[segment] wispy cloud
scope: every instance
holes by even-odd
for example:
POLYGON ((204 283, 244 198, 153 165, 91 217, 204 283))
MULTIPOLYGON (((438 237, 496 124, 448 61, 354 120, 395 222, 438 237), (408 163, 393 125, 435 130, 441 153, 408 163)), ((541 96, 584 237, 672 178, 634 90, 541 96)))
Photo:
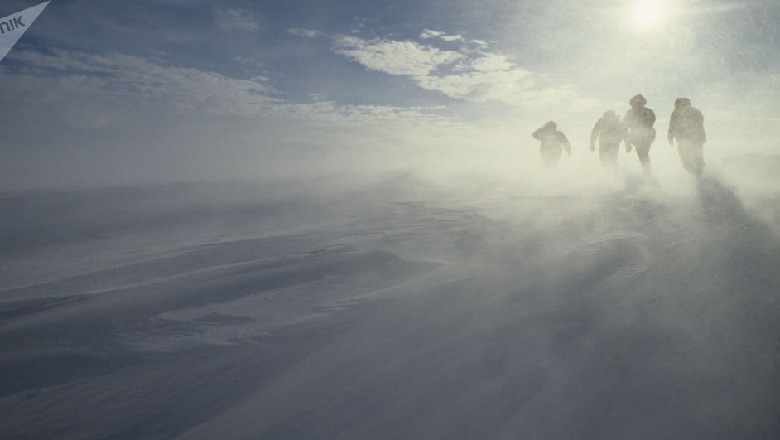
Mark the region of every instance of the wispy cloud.
POLYGON ((429 46, 425 46, 413 41, 373 40, 369 41, 354 36, 344 36, 337 39, 334 49, 336 53, 352 59, 370 69, 393 75, 417 76, 426 75, 443 65, 450 64, 465 56, 459 52, 442 50, 429 46))
POLYGON ((312 38, 316 38, 322 34, 320 31, 301 28, 291 28, 286 31, 293 35, 301 37, 312 38))
POLYGON ((341 105, 328 101, 301 103, 288 102, 283 99, 284 94, 272 86, 269 78, 261 76, 245 79, 234 78, 214 72, 184 67, 172 66, 146 58, 117 54, 94 54, 66 51, 43 53, 35 51, 22 51, 14 55, 16 59, 28 66, 24 73, 16 75, 15 83, 18 92, 32 99, 62 101, 76 99, 99 106, 103 103, 115 108, 118 102, 128 106, 141 104, 145 106, 201 112, 205 114, 218 114, 273 118, 277 120, 319 122, 331 124, 365 124, 369 122, 381 123, 440 120, 428 108, 373 105, 341 105))
POLYGON ((252 32, 262 28, 260 20, 255 17, 252 12, 240 9, 228 9, 226 10, 218 10, 214 12, 215 19, 218 27, 224 30, 234 30, 252 32))
POLYGON ((415 78, 417 82, 423 89, 435 90, 445 94, 450 97, 472 101, 498 101, 513 104, 520 104, 519 100, 526 89, 529 82, 533 75, 529 72, 522 69, 514 69, 510 70, 480 71, 473 70, 465 73, 436 76, 423 76, 415 78))
POLYGON ((443 50, 434 45, 413 41, 397 41, 384 39, 366 40, 353 36, 340 37, 336 41, 334 51, 353 60, 370 69, 393 75, 407 76, 422 89, 440 92, 448 97, 469 102, 498 102, 525 108, 548 108, 563 107, 580 110, 590 108, 596 101, 582 97, 574 88, 565 86, 541 86, 542 78, 531 71, 516 64, 505 54, 489 51, 489 43, 482 41, 469 41, 461 36, 452 36, 439 31, 424 29, 420 35, 421 40, 430 41, 461 42, 460 50, 443 50))
POLYGON ((419 37, 422 39, 432 39, 437 38, 447 42, 464 42, 466 41, 464 37, 460 35, 449 35, 444 32, 427 29, 424 29, 419 37))
MULTIPOLYGON (((444 135, 455 140, 464 139, 456 122, 437 113, 437 108, 419 106, 363 105, 343 105, 334 101, 313 100, 303 103, 284 100, 285 94, 271 85, 271 79, 264 77, 241 79, 210 71, 172 65, 165 61, 118 54, 98 54, 70 51, 39 52, 29 50, 16 52, 14 61, 21 69, 0 68, 0 81, 8 87, 0 97, 0 106, 14 107, 3 135, 7 151, 23 151, 0 164, 0 169, 37 179, 70 179, 62 173, 103 181, 149 179, 204 178, 205 174, 234 176, 239 172, 251 176, 290 172, 310 172, 311 168, 340 169, 365 159, 357 168, 368 166, 374 150, 383 149, 396 159, 402 156, 395 152, 413 138, 414 145, 441 143, 444 135), (308 166, 301 161, 302 149, 316 157, 317 166, 308 166), (44 154, 43 150, 68 153, 44 154)), ((389 164, 388 159, 373 164, 389 164)))
POLYGON ((267 106, 280 101, 273 96, 277 93, 268 83, 268 78, 258 76, 250 79, 235 79, 213 72, 184 67, 170 66, 144 58, 119 54, 91 54, 79 52, 58 51, 48 54, 25 50, 16 56, 39 77, 52 77, 56 80, 67 83, 70 92, 92 95, 109 95, 115 98, 123 96, 130 100, 143 100, 148 103, 156 103, 183 109, 198 109, 211 112, 234 113, 243 113, 262 106, 267 106))

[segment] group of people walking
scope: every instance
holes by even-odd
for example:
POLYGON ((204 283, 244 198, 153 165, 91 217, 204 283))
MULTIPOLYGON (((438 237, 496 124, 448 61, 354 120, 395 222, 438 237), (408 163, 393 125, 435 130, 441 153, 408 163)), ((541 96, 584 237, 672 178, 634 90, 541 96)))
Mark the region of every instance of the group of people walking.
MULTIPOLYGON (((621 121, 614 110, 607 110, 592 129, 590 139, 590 150, 595 153, 597 139, 599 146, 599 158, 602 166, 616 172, 619 144, 623 141, 627 153, 635 150, 644 172, 647 176, 651 175, 650 147, 657 137, 654 125, 656 118, 654 111, 646 107, 647 101, 643 95, 637 94, 629 100, 630 107, 621 121)), ((670 145, 675 146, 675 141, 681 161, 685 169, 694 175, 700 176, 704 170, 703 145, 706 140, 702 113, 691 105, 690 98, 678 98, 675 102, 675 108, 670 119, 667 138, 670 145)), ((558 130, 555 122, 550 121, 531 135, 541 141, 541 154, 543 165, 554 168, 565 150, 571 156, 571 146, 566 136, 558 130)))

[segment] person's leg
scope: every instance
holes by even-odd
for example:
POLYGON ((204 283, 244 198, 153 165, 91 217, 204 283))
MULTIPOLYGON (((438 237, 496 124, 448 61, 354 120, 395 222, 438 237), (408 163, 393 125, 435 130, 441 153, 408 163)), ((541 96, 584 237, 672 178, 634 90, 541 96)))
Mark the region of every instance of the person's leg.
POLYGON ((603 167, 612 171, 617 171, 617 159, 619 144, 615 143, 600 143, 599 154, 600 161, 603 167))
POLYGON ((691 172, 691 164, 689 150, 689 144, 686 140, 678 138, 678 152, 682 166, 686 171, 691 172))
POLYGON ((651 163, 649 155, 650 145, 652 145, 648 142, 640 142, 634 144, 635 149, 641 165, 645 174, 649 176, 652 170, 651 167, 651 163))
POLYGON ((703 156, 703 143, 696 142, 692 144, 692 148, 691 155, 692 165, 695 171, 694 171, 697 176, 701 176, 705 167, 705 164, 703 156))
POLYGON ((545 167, 550 168, 555 168, 562 154, 561 148, 557 149, 547 147, 543 147, 541 150, 542 161, 545 167))
POLYGON ((689 172, 694 175, 699 176, 702 174, 704 168, 703 151, 703 145, 699 143, 684 139, 680 139, 678 142, 678 150, 683 167, 689 172))

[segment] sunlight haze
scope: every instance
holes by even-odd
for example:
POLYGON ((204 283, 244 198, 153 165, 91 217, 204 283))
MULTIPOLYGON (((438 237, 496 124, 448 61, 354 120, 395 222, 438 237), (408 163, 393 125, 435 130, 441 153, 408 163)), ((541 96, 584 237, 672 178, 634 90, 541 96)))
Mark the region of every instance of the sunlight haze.
POLYGON ((663 26, 669 18, 670 12, 670 7, 667 2, 661 1, 643 0, 636 3, 633 7, 631 13, 631 21, 640 31, 663 31, 663 26))
POLYGON ((780 0, 50 0, 2 0, 0 9, 0 115, 0 439, 347 440, 780 440, 780 0))
MULTIPOLYGON (((52 2, 0 65, 7 125, 0 157, 3 185, 15 187, 69 184, 102 184, 201 177, 212 179, 255 178, 279 174, 359 172, 376 168, 469 169, 469 162, 512 164, 537 150, 530 132, 548 120, 556 120, 572 142, 577 162, 593 160, 586 150, 589 130, 606 108, 625 113, 631 95, 643 93, 659 118, 658 132, 664 131, 676 97, 689 97, 703 113, 710 129, 729 130, 709 139, 708 150, 714 158, 765 149, 765 142, 776 135, 774 123, 742 123, 747 118, 780 118, 776 22, 780 9, 770 1, 734 3, 722 1, 629 2, 600 0, 592 2, 542 1, 422 2, 362 2, 358 8, 351 1, 260 3, 240 0, 224 3, 137 0, 107 4, 82 1, 52 2)), ((15 0, 3 3, 4 14, 35 5, 35 1, 15 0)), ((674 155, 659 142, 657 155, 674 155)))

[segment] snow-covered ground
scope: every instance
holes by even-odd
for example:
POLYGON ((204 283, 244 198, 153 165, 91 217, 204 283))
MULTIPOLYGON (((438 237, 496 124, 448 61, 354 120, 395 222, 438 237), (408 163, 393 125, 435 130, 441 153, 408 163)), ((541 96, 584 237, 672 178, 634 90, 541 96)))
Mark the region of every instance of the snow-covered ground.
POLYGON ((714 173, 697 183, 682 177, 648 185, 634 179, 574 183, 559 175, 539 182, 474 179, 436 185, 403 172, 360 183, 322 179, 298 184, 185 184, 151 187, 4 194, 0 200, 0 437, 78 439, 656 439, 780 439, 780 213, 777 180, 765 186, 736 178, 714 173))

